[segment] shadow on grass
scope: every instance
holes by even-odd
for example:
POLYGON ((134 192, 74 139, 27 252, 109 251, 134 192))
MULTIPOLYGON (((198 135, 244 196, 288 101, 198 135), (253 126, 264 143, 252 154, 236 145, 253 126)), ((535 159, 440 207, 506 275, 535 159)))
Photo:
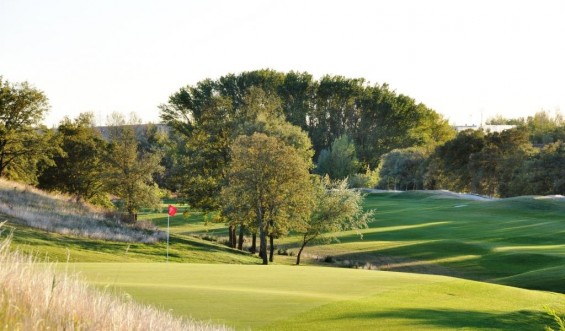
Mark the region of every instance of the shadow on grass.
POLYGON ((375 319, 375 327, 379 328, 377 323, 378 319, 395 319, 410 320, 416 325, 423 325, 457 329, 464 328, 496 330, 541 330, 546 326, 553 326, 553 322, 552 318, 543 312, 524 310, 508 313, 501 313, 478 311, 470 311, 451 309, 404 309, 375 312, 365 312, 340 314, 333 319, 375 319))

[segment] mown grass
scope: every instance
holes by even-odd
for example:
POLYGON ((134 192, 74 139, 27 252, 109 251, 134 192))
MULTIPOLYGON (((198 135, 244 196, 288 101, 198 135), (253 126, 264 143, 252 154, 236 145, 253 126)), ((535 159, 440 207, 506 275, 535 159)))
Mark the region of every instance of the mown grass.
MULTIPOLYGON (((308 253, 322 256, 331 255, 339 261, 363 265, 367 263, 383 270, 436 273, 494 282, 527 288, 548 290, 565 293, 565 200, 534 197, 525 197, 487 201, 480 201, 461 199, 435 192, 400 192, 368 195, 365 200, 365 209, 376 209, 376 217, 370 228, 362 231, 362 240, 353 232, 344 232, 338 235, 340 242, 328 245, 320 245, 307 248, 308 253)), ((283 243, 292 247, 294 238, 286 238, 283 243)))
MULTIPOLYGON (((179 205, 179 215, 170 218, 171 232, 170 261, 183 263, 165 263, 166 242, 162 241, 151 244, 119 242, 81 236, 74 233, 54 233, 21 225, 16 216, 2 216, 10 221, 15 231, 14 243, 19 249, 58 261, 115 263, 77 263, 72 265, 97 285, 115 287, 146 303, 172 310, 174 314, 223 323, 243 329, 444 329, 461 328, 487 330, 522 330, 539 329, 552 322, 543 311, 546 304, 563 314, 563 295, 530 291, 445 277, 332 268, 292 267, 279 265, 292 263, 293 257, 276 256, 276 265, 259 266, 257 257, 227 248, 222 242, 226 232, 225 225, 205 220, 204 214, 192 211, 183 216, 185 206, 179 205), (215 265, 186 263, 216 263, 215 265)), ((376 220, 363 233, 363 240, 354 231, 338 233, 339 243, 307 247, 307 254, 322 257, 331 255, 339 262, 326 265, 339 266, 366 265, 388 270, 443 274, 528 288, 564 292, 564 201, 529 197, 492 201, 463 200, 440 192, 408 192, 369 195, 364 202, 367 209, 376 209, 376 220)), ((167 219, 165 205, 160 212, 146 211, 139 219, 152 220, 162 231, 166 230, 167 219)), ((292 237, 277 241, 278 246, 295 247, 298 238, 292 237)))
POLYGON ((118 291, 125 291, 138 301, 172 310, 173 314, 224 324, 243 330, 447 330, 462 328, 469 330, 540 330, 554 322, 544 311, 545 305, 557 309, 559 314, 565 313, 565 295, 561 294, 535 291, 440 276, 334 268, 274 265, 267 266, 239 265, 178 264, 132 263, 126 264, 104 263, 77 263, 70 267, 79 271, 92 283, 102 287, 110 285, 118 291))
POLYGON ((226 330, 227 328, 191 320, 186 316, 182 318, 174 317, 168 312, 159 311, 152 307, 136 303, 126 296, 118 296, 102 292, 85 283, 74 274, 55 270, 55 265, 48 263, 42 263, 30 256, 9 249, 10 237, 0 241, 0 300, 0 330, 141 330, 226 330))

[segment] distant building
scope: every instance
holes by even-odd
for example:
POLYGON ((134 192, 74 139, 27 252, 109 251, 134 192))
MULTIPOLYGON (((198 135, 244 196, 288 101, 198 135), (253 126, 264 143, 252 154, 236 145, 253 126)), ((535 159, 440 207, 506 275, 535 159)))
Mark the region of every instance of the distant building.
POLYGON ((454 128, 458 133, 467 130, 477 130, 481 129, 488 133, 489 132, 497 132, 499 133, 506 130, 512 129, 516 127, 516 125, 484 125, 480 126, 474 125, 470 126, 468 125, 465 125, 461 126, 454 126, 454 128))

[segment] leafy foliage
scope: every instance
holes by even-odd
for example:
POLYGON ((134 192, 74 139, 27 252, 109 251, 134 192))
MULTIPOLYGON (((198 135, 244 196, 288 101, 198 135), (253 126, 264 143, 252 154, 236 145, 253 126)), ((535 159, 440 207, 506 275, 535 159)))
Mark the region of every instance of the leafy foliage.
POLYGON ((260 255, 263 259, 263 263, 268 265, 266 235, 283 235, 296 226, 291 222, 297 222, 307 217, 310 211, 310 198, 309 165, 294 148, 277 138, 268 136, 262 133, 255 133, 250 136, 241 136, 237 138, 232 147, 232 153, 233 159, 228 170, 227 184, 222 190, 223 214, 241 223, 254 222, 249 225, 257 228, 260 235, 260 255))
POLYGON ((363 212, 362 205, 363 198, 359 192, 351 190, 347 188, 347 180, 336 181, 332 182, 327 177, 323 178, 316 178, 314 186, 314 209, 307 220, 294 230, 301 235, 301 243, 300 248, 297 254, 296 265, 300 264, 301 255, 306 245, 311 242, 319 238, 330 239, 335 239, 334 235, 338 232, 349 229, 361 229, 367 227, 367 223, 372 216, 372 211, 367 212, 363 212))
POLYGON ((377 170, 380 178, 379 187, 387 189, 415 190, 423 188, 424 175, 427 155, 425 150, 421 148, 406 148, 408 149, 394 150, 382 156, 381 161, 377 170))
POLYGON ((359 162, 356 156, 355 146, 351 140, 346 136, 341 136, 334 141, 329 149, 323 149, 318 157, 316 172, 322 176, 327 175, 333 179, 339 180, 344 179, 358 172, 359 168, 359 162))
POLYGON ((122 208, 128 212, 132 221, 135 220, 135 214, 143 207, 150 207, 157 206, 160 202, 160 192, 158 186, 154 183, 153 174, 163 171, 160 165, 161 156, 157 153, 138 151, 138 143, 133 125, 138 123, 134 117, 127 123, 122 114, 114 113, 112 116, 109 129, 110 141, 108 152, 106 156, 107 168, 104 175, 112 193, 121 199, 122 208))
POLYGON ((0 176, 35 184, 38 165, 42 163, 52 164, 51 157, 60 152, 59 145, 52 132, 39 125, 41 120, 49 107, 47 98, 43 92, 31 86, 26 82, 14 84, 0 77, 0 176))
POLYGON ((55 156, 53 160, 53 165, 45 168, 39 179, 39 187, 50 190, 54 190, 73 195, 79 200, 96 201, 104 201, 106 197, 106 188, 103 177, 104 159, 104 154, 106 150, 106 144, 99 131, 93 126, 93 113, 82 113, 73 121, 68 118, 64 119, 57 128, 57 136, 59 137, 64 154, 55 156))

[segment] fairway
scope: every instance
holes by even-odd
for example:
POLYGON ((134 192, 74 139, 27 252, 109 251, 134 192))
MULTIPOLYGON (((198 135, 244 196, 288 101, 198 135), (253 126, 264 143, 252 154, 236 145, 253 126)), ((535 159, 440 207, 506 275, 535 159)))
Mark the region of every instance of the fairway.
POLYGON ((335 330, 368 329, 399 330, 424 329, 437 330, 459 328, 482 330, 524 330, 541 329, 552 322, 544 315, 543 306, 555 307, 562 310, 565 305, 565 295, 520 289, 441 276, 333 268, 283 266, 141 263, 75 263, 68 267, 82 273, 91 283, 125 292, 134 299, 168 310, 176 314, 229 325, 241 330, 253 329, 300 330, 335 330))
MULTIPOLYGON (((353 231, 338 233, 339 243, 325 244, 306 248, 306 253, 319 257, 331 256, 339 262, 335 265, 345 264, 363 266, 369 265, 381 270, 439 274, 492 282, 533 289, 539 289, 565 293, 565 198, 523 197, 495 200, 478 200, 462 198, 452 192, 424 191, 371 194, 365 198, 364 208, 376 210, 375 221, 370 224, 370 228, 362 230, 362 239, 353 231)), ((296 238, 286 238, 279 242, 290 247, 296 247, 296 238)))

